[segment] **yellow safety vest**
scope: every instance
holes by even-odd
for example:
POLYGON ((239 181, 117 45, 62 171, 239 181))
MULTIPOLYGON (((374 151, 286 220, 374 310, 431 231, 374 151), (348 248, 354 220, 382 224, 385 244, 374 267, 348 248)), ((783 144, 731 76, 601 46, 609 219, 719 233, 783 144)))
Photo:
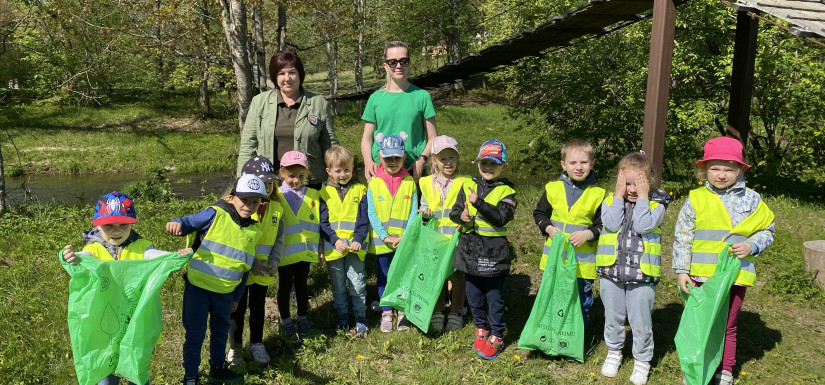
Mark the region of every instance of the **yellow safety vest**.
POLYGON ((187 278, 190 283, 198 287, 218 293, 224 294, 232 292, 241 281, 244 273, 250 270, 254 258, 256 246, 262 234, 258 224, 245 227, 239 226, 224 209, 217 206, 211 206, 215 211, 215 217, 204 238, 187 267, 187 278))
MULTIPOLYGON (((477 210, 469 201, 465 201, 465 203, 470 215, 474 218, 473 223, 473 230, 478 234, 484 236, 506 236, 509 222, 502 227, 496 227, 486 221, 482 216, 477 216, 477 210)), ((492 205, 497 205, 505 197, 514 194, 515 190, 509 186, 505 185, 498 185, 484 198, 484 201, 492 205)), ((469 188, 473 188, 476 192, 478 188, 476 182, 472 180, 468 180, 464 182, 465 197, 470 194, 469 188)))
MULTIPOLYGON (((643 273, 649 276, 656 277, 661 277, 661 229, 658 227, 649 233, 643 234, 639 234, 643 242, 644 250, 640 260, 640 267, 643 273)), ((596 266, 611 266, 615 264, 618 250, 617 245, 617 238, 621 228, 615 232, 608 232, 604 226, 598 244, 596 259, 596 266)), ((613 199, 613 193, 609 193, 605 201, 605 206, 611 206, 613 199)), ((660 204, 654 201, 649 201, 649 209, 652 210, 660 204)))
POLYGON ((442 203, 440 190, 434 187, 433 180, 436 176, 429 176, 418 179, 422 197, 426 202, 429 209, 433 212, 433 217, 429 220, 434 222, 433 229, 451 238, 456 230, 457 224, 451 220, 449 216, 456 201, 457 197, 465 182, 471 179, 463 175, 454 178, 448 190, 445 200, 442 203))
MULTIPOLYGON (((582 195, 569 209, 563 180, 548 182, 545 187, 546 197, 552 207, 551 220, 553 226, 560 228, 566 239, 570 234, 577 231, 586 230, 593 225, 593 217, 600 206, 605 195, 605 189, 594 186, 587 186, 582 195)), ((596 279, 596 244, 589 241, 575 248, 577 263, 577 278, 596 279)), ((544 270, 552 243, 552 237, 547 237, 544 245, 542 257, 540 261, 540 269, 544 270)), ((567 257, 567 249, 565 248, 562 258, 566 261, 567 257)))
MULTIPOLYGON (((402 236, 406 227, 410 215, 412 198, 415 192, 416 188, 413 178, 407 175, 402 181, 394 197, 390 192, 383 179, 379 177, 373 177, 368 185, 368 189, 372 194, 374 206, 377 214, 388 234, 394 236, 402 236)), ((393 251, 390 245, 388 245, 380 238, 375 230, 371 228, 370 231, 368 253, 373 254, 385 254, 393 251)))
MULTIPOLYGON (((727 243, 737 243, 745 241, 753 234, 758 231, 767 228, 774 220, 774 215, 764 202, 760 201, 756 210, 734 228, 726 209, 719 196, 711 191, 706 187, 701 187, 691 191, 689 195, 691 204, 696 214, 695 230, 691 250, 690 275, 708 277, 713 276, 718 260, 718 255, 727 243)), ((741 267, 735 282, 741 285, 753 286, 756 281, 755 258, 750 256, 740 260, 741 267)))
MULTIPOLYGON (((359 211, 359 206, 366 193, 366 186, 359 183, 355 183, 350 188, 342 201, 335 187, 327 185, 322 187, 320 195, 327 207, 329 224, 339 238, 349 246, 352 243, 359 211)), ((325 240, 324 249, 324 256, 326 261, 330 261, 342 258, 344 255, 336 250, 334 245, 325 240)), ((362 245, 361 250, 357 252, 358 257, 363 261, 366 253, 367 245, 362 245)))
MULTIPOLYGON (((270 201, 262 219, 258 218, 257 212, 252 218, 259 222, 258 225, 262 231, 262 235, 256 247, 255 258, 267 264, 273 247, 276 242, 279 222, 283 216, 283 207, 281 201, 271 200, 270 201)), ((248 285, 255 284, 266 286, 273 284, 276 278, 267 274, 261 275, 250 273, 247 282, 248 285)))
POLYGON ((284 220, 284 254, 278 266, 284 266, 303 261, 310 262, 318 262, 320 235, 320 195, 317 189, 307 188, 303 201, 297 213, 293 212, 282 192, 277 190, 283 206, 284 220))
MULTIPOLYGON (((122 249, 118 260, 143 260, 145 250, 152 247, 151 241, 141 238, 132 242, 124 248, 122 249)), ((82 250, 89 252, 97 259, 107 261, 115 260, 107 248, 98 242, 94 242, 86 245, 82 250)))

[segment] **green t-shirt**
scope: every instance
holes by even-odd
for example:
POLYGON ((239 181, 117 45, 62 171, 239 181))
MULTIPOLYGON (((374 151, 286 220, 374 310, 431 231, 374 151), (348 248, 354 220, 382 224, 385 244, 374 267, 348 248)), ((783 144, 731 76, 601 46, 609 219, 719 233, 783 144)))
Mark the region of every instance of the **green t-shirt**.
POLYGON ((370 96, 362 116, 362 120, 374 123, 376 127, 373 138, 372 153, 373 160, 376 164, 380 163, 379 151, 380 143, 375 140, 375 135, 382 132, 385 136, 398 135, 403 131, 408 135, 405 145, 406 156, 404 164, 408 168, 423 152, 427 142, 426 128, 423 121, 436 116, 431 98, 428 92, 411 84, 405 91, 397 93, 386 92, 383 88, 375 92, 370 96))

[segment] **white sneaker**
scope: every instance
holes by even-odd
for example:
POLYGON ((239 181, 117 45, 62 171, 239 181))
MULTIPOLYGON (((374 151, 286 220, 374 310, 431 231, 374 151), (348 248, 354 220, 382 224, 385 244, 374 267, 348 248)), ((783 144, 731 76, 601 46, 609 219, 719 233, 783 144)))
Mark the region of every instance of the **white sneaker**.
POLYGON ((636 385, 645 385, 648 379, 650 368, 650 364, 647 362, 642 362, 634 359, 634 368, 632 373, 630 377, 631 382, 636 385))
POLYGON ((249 350, 255 362, 260 364, 264 364, 269 363, 270 359, 263 344, 261 343, 254 343, 249 346, 249 350))
POLYGON ((714 379, 718 382, 715 382, 719 385, 733 385, 734 381, 733 376, 731 372, 726 370, 722 370, 722 371, 714 376, 714 379))
POLYGON ((606 377, 613 378, 617 376, 619 367, 622 361, 622 355, 620 351, 609 351, 605 358, 601 371, 601 374, 606 377))
POLYGON ((226 357, 226 361, 228 362, 230 367, 235 367, 243 364, 244 362, 242 352, 238 349, 230 348, 228 353, 226 357))

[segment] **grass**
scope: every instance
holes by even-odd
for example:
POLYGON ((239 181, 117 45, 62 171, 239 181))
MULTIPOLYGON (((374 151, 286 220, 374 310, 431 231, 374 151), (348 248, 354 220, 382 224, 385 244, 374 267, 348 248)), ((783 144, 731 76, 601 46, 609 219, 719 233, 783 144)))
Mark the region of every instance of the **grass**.
MULTIPOLYGON (((469 350, 474 328, 470 323, 457 332, 436 336, 414 331, 384 334, 377 331, 378 313, 367 313, 373 333, 363 340, 336 331, 329 281, 325 268, 315 265, 310 274, 311 302, 310 318, 319 331, 301 346, 291 346, 277 336, 276 311, 270 311, 264 333, 264 342, 273 360, 267 367, 248 362, 246 384, 380 384, 514 383, 521 384, 613 384, 626 382, 632 368, 630 345, 624 351, 626 359, 616 381, 600 376, 600 364, 606 349, 602 340, 603 308, 598 296, 587 332, 585 363, 575 364, 517 348, 518 337, 531 309, 540 280, 538 265, 543 240, 533 223, 531 212, 542 192, 542 183, 555 178, 555 172, 535 176, 518 166, 523 155, 516 150, 528 146, 533 135, 529 130, 513 131, 517 123, 509 118, 504 107, 476 106, 440 106, 437 119, 440 132, 457 138, 465 158, 472 157, 482 141, 498 137, 508 145, 513 166, 504 174, 517 182, 519 207, 509 235, 516 254, 505 291, 506 315, 505 350, 495 361, 483 361, 469 350)), ((76 382, 66 320, 69 277, 58 264, 56 253, 65 243, 81 244, 80 232, 89 227, 93 207, 32 203, 12 208, 0 221, 0 335, 0 378, 4 384, 65 384, 76 382)), ((737 384, 804 384, 825 382, 825 342, 821 320, 825 318, 825 296, 802 269, 802 242, 825 237, 825 207, 821 200, 790 197, 768 180, 757 187, 776 214, 776 242, 758 261, 759 278, 756 287, 748 290, 740 321, 737 384)), ((225 170, 234 166, 233 146, 237 141, 233 125, 183 134, 175 127, 154 127, 171 119, 187 119, 187 115, 166 114, 137 106, 105 111, 55 107, 38 112, 33 108, 17 118, 16 143, 22 149, 70 142, 89 161, 78 167, 82 173, 99 169, 90 167, 101 162, 97 147, 108 143, 110 150, 124 148, 111 140, 141 148, 160 141, 153 132, 191 152, 204 144, 222 155, 202 154, 210 159, 228 157, 225 170), (24 138, 33 131, 41 133, 39 141, 24 138)), ((673 342, 682 306, 669 265, 674 223, 687 191, 696 183, 683 180, 665 183, 665 191, 673 191, 676 200, 668 210, 663 227, 664 278, 658 288, 653 320, 656 349, 650 384, 672 384, 680 382, 679 366, 673 342)), ((181 273, 177 271, 164 285, 163 343, 155 348, 150 369, 153 384, 174 384, 182 378, 181 273)), ((199 201, 158 201, 135 199, 140 220, 135 229, 161 249, 172 250, 183 247, 182 240, 165 234, 162 226, 171 218, 197 212, 216 198, 212 196, 199 201)), ((336 129, 343 145, 357 150, 363 124, 353 110, 336 118, 336 129)), ((121 171, 126 164, 166 165, 171 157, 165 152, 151 149, 158 158, 119 158, 100 170, 121 171)), ((374 259, 368 259, 368 301, 376 298, 374 259)), ((60 163, 50 150, 31 157, 60 163)), ((464 173, 474 174, 470 165, 464 165, 464 173)), ((270 287, 269 296, 274 298, 276 287, 270 287)))

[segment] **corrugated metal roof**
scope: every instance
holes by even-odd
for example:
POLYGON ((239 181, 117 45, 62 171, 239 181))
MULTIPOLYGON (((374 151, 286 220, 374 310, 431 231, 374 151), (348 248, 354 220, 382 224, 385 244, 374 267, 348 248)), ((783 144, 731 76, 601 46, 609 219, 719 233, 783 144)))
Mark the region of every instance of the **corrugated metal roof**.
MULTIPOLYGON (((491 72, 501 66, 510 65, 526 57, 537 56, 549 48, 568 46, 580 38, 608 33, 614 25, 629 24, 642 20, 653 7, 654 0, 591 0, 588 4, 569 13, 552 17, 549 21, 532 29, 525 30, 513 38, 497 42, 478 53, 473 53, 455 63, 451 63, 432 71, 410 78, 410 82, 421 88, 432 88, 462 80, 468 79, 474 75, 491 72)), ((356 93, 343 94, 330 97, 339 100, 357 100, 367 98, 375 89, 356 93)), ((678 6, 688 0, 673 0, 678 6)))
POLYGON ((733 6, 756 9, 781 19, 793 25, 791 32, 800 37, 809 37, 815 35, 821 37, 825 37, 825 2, 818 0, 739 0, 733 3, 733 6))

